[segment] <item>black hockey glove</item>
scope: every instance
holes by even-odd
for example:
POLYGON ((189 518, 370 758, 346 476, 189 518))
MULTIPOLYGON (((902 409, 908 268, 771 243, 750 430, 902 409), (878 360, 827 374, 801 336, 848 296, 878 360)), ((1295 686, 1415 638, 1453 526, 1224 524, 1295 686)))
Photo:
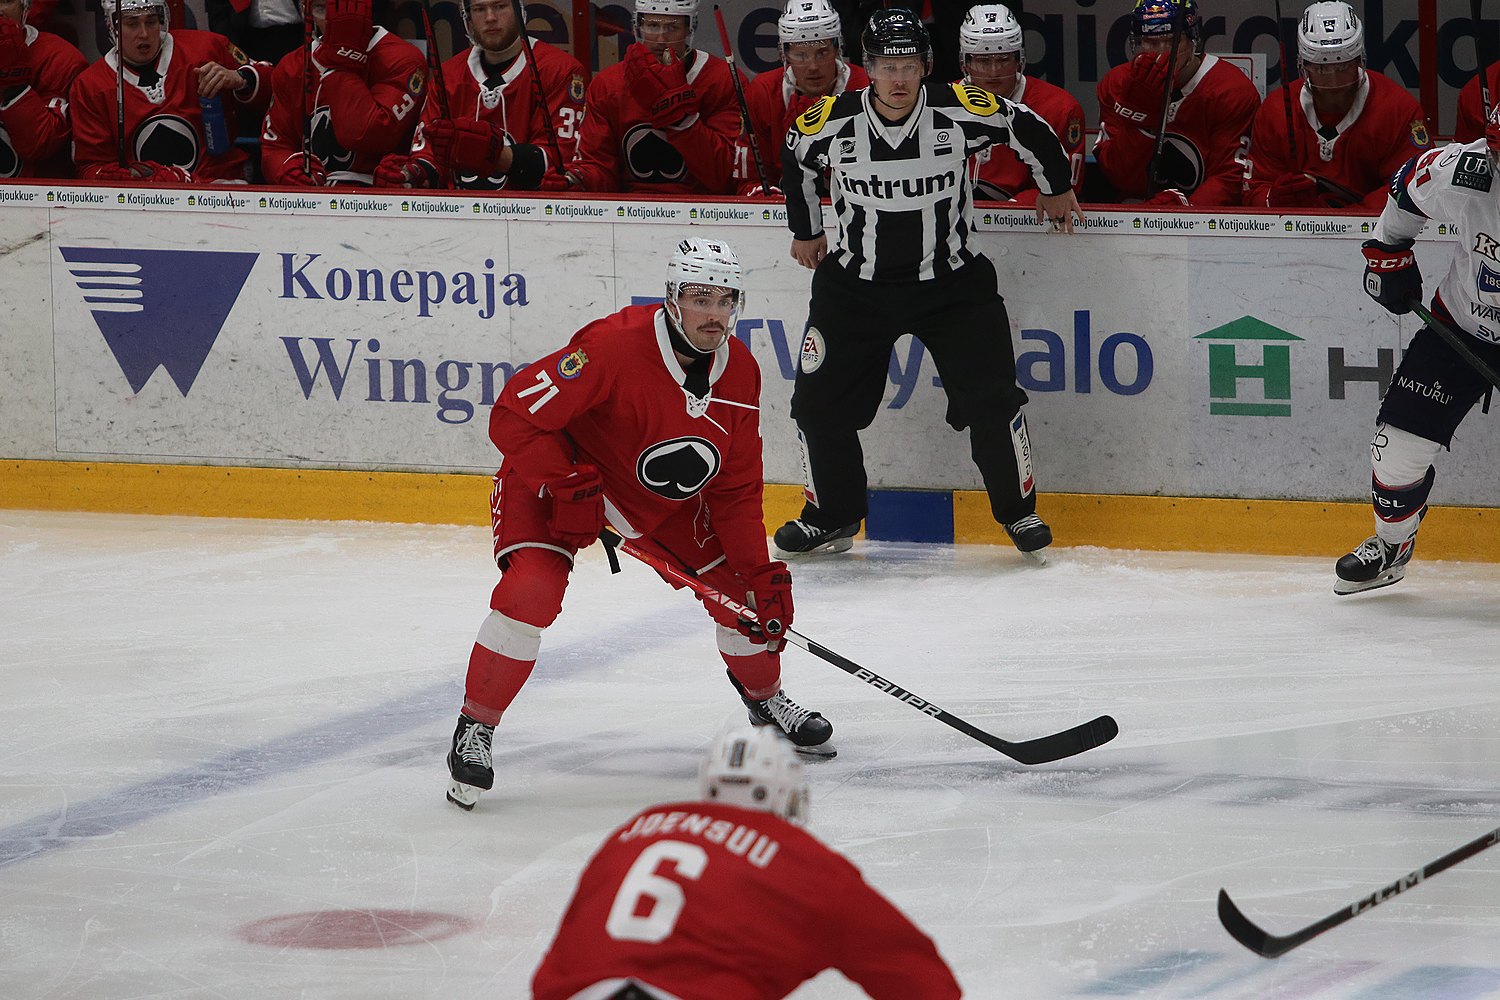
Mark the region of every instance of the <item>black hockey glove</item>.
POLYGON ((1391 244, 1372 239, 1362 243, 1362 251, 1367 261, 1363 279, 1365 291, 1389 312, 1396 315, 1412 312, 1412 302, 1422 300, 1422 279, 1413 250, 1413 239, 1404 239, 1391 244))

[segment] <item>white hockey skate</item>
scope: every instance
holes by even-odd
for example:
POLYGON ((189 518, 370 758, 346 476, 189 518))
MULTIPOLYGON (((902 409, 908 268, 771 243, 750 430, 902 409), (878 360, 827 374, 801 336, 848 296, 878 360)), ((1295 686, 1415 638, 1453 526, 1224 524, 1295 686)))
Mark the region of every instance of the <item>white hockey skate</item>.
POLYGON ((467 811, 472 810, 477 803, 481 791, 492 789, 494 777, 492 751, 493 727, 461 714, 447 761, 450 774, 450 782, 447 793, 447 800, 467 811))

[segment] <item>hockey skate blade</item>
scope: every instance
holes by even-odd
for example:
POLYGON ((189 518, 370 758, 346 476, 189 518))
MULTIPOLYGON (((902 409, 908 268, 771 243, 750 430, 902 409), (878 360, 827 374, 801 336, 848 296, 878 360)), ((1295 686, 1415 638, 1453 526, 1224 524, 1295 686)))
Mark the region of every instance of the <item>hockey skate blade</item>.
POLYGON ((843 553, 852 549, 854 539, 849 537, 834 540, 823 545, 807 551, 787 551, 773 544, 773 549, 777 558, 783 560, 797 560, 809 557, 843 553))
POLYGON ((1403 579, 1406 571, 1405 565, 1385 571, 1369 581, 1359 582, 1336 579, 1333 590, 1336 595, 1345 596, 1381 588, 1395 584, 1403 579))
POLYGON ((466 811, 472 811, 479 800, 481 789, 455 780, 451 780, 446 796, 448 801, 466 811))
POLYGON ((826 744, 805 747, 793 744, 793 749, 801 756, 811 761, 831 759, 837 755, 836 747, 826 744))
POLYGON ((1044 566, 1048 564, 1048 559, 1044 549, 1038 549, 1031 551, 1020 551, 1021 556, 1029 563, 1038 566, 1044 566))

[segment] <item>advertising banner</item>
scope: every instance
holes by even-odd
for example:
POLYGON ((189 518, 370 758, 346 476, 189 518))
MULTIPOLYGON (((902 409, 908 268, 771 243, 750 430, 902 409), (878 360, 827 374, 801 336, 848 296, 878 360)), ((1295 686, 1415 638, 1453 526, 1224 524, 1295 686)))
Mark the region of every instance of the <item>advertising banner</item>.
MULTIPOLYGON (((660 299, 668 254, 681 236, 714 234, 735 248, 746 267, 747 299, 735 334, 751 347, 764 372, 763 421, 768 479, 796 483, 801 465, 788 407, 807 313, 809 273, 792 262, 780 209, 748 202, 660 203, 499 198, 240 194, 233 205, 204 205, 216 193, 147 191, 160 203, 145 205, 109 188, 55 188, 29 204, 0 207, 0 239, 8 264, 0 396, 3 457, 485 472, 498 461, 486 434, 488 409, 514 371, 563 344, 583 324, 627 304, 660 299)), ((980 212, 978 243, 997 263, 1043 491, 1312 499, 1362 499, 1369 486, 1367 451, 1379 398, 1416 323, 1388 316, 1360 291, 1364 217, 1099 212, 1083 234, 1045 235, 1024 210, 980 212)), ((885 405, 864 440, 872 486, 963 490, 979 486, 964 436, 948 429, 942 384, 922 344, 903 337, 891 358, 885 405)), ((1460 430, 1433 499, 1443 503, 1489 504, 1500 447, 1488 416, 1476 411, 1460 430)), ((1418 249, 1430 286, 1445 265, 1456 233, 1431 231, 1418 249)))

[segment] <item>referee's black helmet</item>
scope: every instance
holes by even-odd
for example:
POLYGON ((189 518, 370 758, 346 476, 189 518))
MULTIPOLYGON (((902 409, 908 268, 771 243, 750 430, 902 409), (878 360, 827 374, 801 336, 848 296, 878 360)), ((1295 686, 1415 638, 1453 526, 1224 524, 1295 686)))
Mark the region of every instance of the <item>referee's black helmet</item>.
POLYGON ((862 45, 865 56, 920 56, 930 63, 931 57, 931 40, 926 27, 914 12, 905 8, 896 7, 878 10, 871 16, 862 38, 862 45))

